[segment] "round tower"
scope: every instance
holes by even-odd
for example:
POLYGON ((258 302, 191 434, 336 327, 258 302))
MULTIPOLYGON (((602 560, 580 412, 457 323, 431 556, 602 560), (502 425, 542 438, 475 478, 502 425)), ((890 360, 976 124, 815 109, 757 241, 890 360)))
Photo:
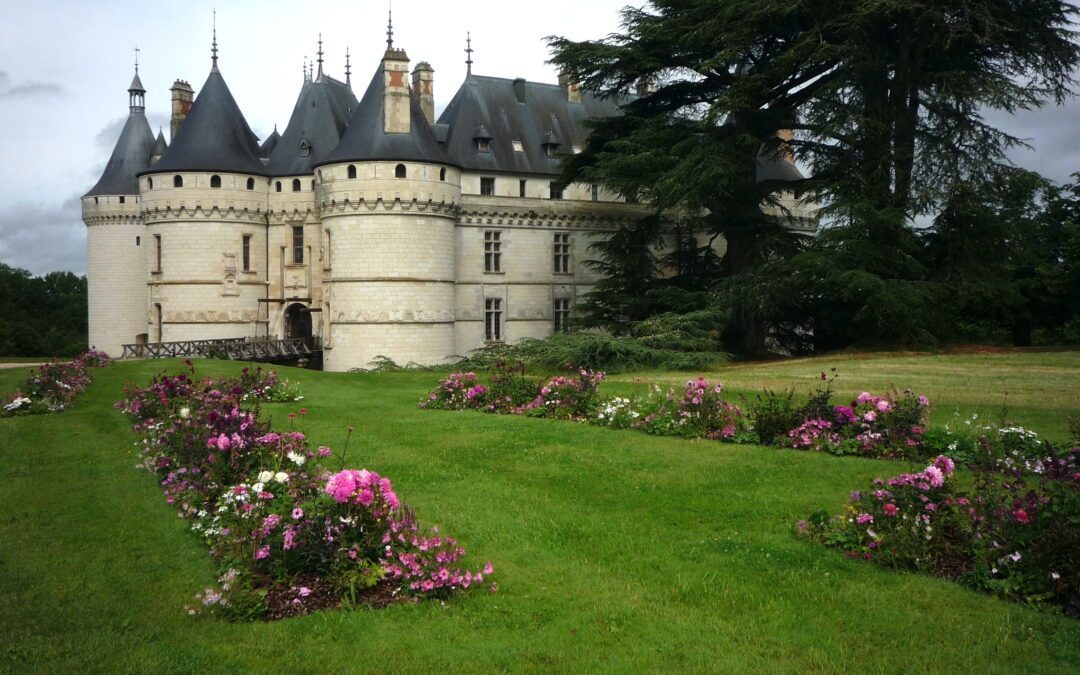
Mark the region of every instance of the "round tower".
POLYGON ((147 340, 146 232, 140 214, 140 200, 137 174, 149 167, 156 142, 145 115, 145 92, 137 71, 129 88, 129 116, 103 173, 96 185, 82 197, 83 220, 87 228, 87 264, 89 345, 116 357, 122 355, 122 346, 147 340))
POLYGON ((324 369, 338 371, 367 366, 380 355, 399 363, 437 364, 454 355, 455 232, 456 212, 461 197, 460 169, 449 161, 409 83, 408 56, 391 44, 353 115, 338 147, 316 167, 317 200, 323 231, 324 301, 322 309, 328 330, 324 333, 324 369))
POLYGON ((259 154, 258 139, 251 130, 218 69, 216 38, 211 72, 179 128, 174 139, 161 159, 140 175, 142 216, 146 229, 149 288, 150 342, 161 342, 250 337, 266 334, 267 265, 266 212, 268 184, 259 154))

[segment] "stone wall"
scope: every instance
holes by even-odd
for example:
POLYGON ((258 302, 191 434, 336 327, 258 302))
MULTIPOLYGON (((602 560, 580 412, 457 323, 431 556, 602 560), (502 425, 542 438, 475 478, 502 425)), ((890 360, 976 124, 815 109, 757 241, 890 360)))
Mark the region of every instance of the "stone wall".
POLYGON ((146 310, 147 303, 146 266, 145 253, 148 247, 145 230, 140 217, 138 196, 127 195, 121 205, 119 196, 88 197, 83 199, 83 219, 87 227, 88 345, 117 357, 122 354, 122 345, 139 342, 141 336, 147 333, 146 310))

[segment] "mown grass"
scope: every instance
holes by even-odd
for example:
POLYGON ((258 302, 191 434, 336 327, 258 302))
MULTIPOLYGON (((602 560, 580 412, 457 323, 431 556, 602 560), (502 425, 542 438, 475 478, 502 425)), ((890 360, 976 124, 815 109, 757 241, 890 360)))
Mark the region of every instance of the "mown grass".
MULTIPOLYGON (((666 439, 552 421, 418 410, 415 404, 436 379, 432 373, 334 374, 280 369, 304 386, 305 428, 315 441, 340 449, 348 425, 356 428, 346 463, 385 472, 425 520, 459 536, 475 564, 493 560, 500 589, 414 606, 323 613, 273 624, 231 624, 187 616, 182 609, 214 576, 206 551, 162 498, 150 475, 138 470, 126 422, 111 409, 126 381, 143 382, 169 362, 141 362, 104 369, 73 409, 58 415, 1 420, 0 428, 0 670, 174 672, 599 670, 967 672, 1021 671, 1074 672, 1080 667, 1080 622, 997 600, 943 580, 882 570, 793 537, 791 523, 809 510, 839 508, 850 490, 908 465, 753 447, 666 439)), ((938 394, 939 406, 995 405, 994 399, 972 400, 953 379, 942 384, 915 362, 901 384, 938 394)), ((857 389, 885 383, 908 359, 900 356, 860 371, 845 363, 842 381, 857 389)), ((1044 363, 1012 364, 1006 378, 1035 390, 1045 378, 1044 363)), ((1047 367, 1073 370, 1072 397, 1049 406, 1064 409, 1076 401, 1077 357, 1047 367)), ((726 368, 720 378, 754 390, 747 367, 726 368)), ((203 362, 200 372, 218 374, 238 370, 237 363, 203 362)), ((0 371, 0 390, 10 389, 26 372, 0 371)), ((266 407, 283 428, 292 404, 266 407)), ((778 382, 803 371, 771 364, 778 382)), ((1033 395, 1028 411, 1037 416, 1044 401, 1033 395)), ((946 365, 963 377, 962 359, 946 365)), ((975 359, 972 378, 986 369, 975 359)))

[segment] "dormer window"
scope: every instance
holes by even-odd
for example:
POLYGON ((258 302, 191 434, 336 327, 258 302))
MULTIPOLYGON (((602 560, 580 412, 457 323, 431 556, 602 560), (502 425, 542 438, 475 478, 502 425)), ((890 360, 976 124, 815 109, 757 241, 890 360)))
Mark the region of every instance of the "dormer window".
POLYGON ((556 157, 561 143, 557 134, 554 131, 550 130, 543 135, 542 146, 547 157, 556 157))
POLYGON ((299 143, 299 156, 304 157, 310 156, 311 148, 311 144, 306 138, 302 138, 299 143))
POLYGON ((473 139, 476 144, 477 151, 483 153, 489 153, 491 150, 491 141, 493 137, 484 124, 482 123, 475 128, 473 139))
POLYGON ((516 141, 512 141, 512 147, 514 152, 522 153, 524 150, 523 143, 520 141, 514 140, 516 141))

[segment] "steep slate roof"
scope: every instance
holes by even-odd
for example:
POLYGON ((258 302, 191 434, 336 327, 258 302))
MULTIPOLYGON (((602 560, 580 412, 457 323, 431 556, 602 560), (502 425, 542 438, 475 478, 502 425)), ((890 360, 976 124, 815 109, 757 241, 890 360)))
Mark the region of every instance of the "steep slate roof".
POLYGON ((259 158, 258 139, 251 130, 215 64, 167 152, 153 167, 153 172, 194 171, 228 172, 265 175, 265 169, 259 158))
POLYGON ((148 168, 155 141, 154 136, 142 109, 137 107, 131 111, 110 158, 100 179, 84 197, 103 195, 133 195, 139 192, 137 175, 148 168))
POLYGON ((271 176, 286 176, 312 174, 314 165, 337 147, 349 123, 349 116, 359 105, 348 85, 328 76, 321 74, 315 81, 304 83, 285 131, 275 143, 269 155, 265 171, 271 176), (311 146, 307 157, 300 154, 300 140, 305 138, 311 146))
POLYGON ((162 130, 159 127, 159 132, 156 138, 153 148, 151 152, 151 156, 163 156, 168 149, 168 145, 165 140, 162 130))
POLYGON ((339 144, 330 154, 315 162, 315 166, 350 161, 416 161, 443 164, 457 164, 447 158, 446 152, 436 139, 432 126, 427 120, 415 95, 410 91, 410 133, 384 133, 384 69, 381 63, 376 70, 369 86, 353 113, 339 144))
POLYGON ((260 146, 260 157, 267 160, 280 140, 281 136, 275 125, 274 130, 260 146))
POLYGON ((469 170, 555 175, 559 173, 559 156, 548 157, 543 144, 552 141, 559 143, 558 153, 570 153, 573 145, 582 145, 587 135, 583 122, 589 118, 619 115, 617 103, 581 92, 581 103, 570 103, 563 87, 556 85, 475 75, 470 73, 438 120, 440 126, 445 125, 447 153, 454 162, 469 170), (492 138, 489 153, 479 152, 474 139, 478 132, 492 138), (524 152, 514 152, 512 141, 521 141, 524 152))

